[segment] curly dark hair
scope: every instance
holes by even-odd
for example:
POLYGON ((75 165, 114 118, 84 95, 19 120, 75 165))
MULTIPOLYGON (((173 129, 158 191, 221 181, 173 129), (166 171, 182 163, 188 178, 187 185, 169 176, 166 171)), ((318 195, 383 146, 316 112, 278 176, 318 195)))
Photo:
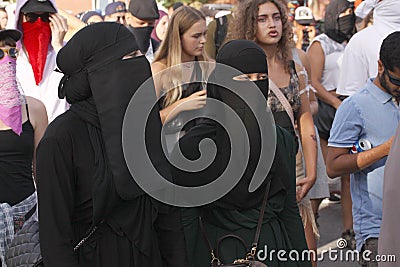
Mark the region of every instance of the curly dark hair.
POLYGON ((278 9, 281 16, 283 28, 282 33, 282 37, 279 41, 277 47, 278 55, 284 64, 286 72, 290 73, 290 61, 292 58, 292 54, 291 50, 294 46, 292 24, 288 19, 286 1, 284 0, 245 0, 240 2, 235 14, 235 19, 234 19, 230 29, 230 38, 235 39, 242 39, 251 40, 256 42, 257 18, 259 5, 270 2, 274 4, 278 9))

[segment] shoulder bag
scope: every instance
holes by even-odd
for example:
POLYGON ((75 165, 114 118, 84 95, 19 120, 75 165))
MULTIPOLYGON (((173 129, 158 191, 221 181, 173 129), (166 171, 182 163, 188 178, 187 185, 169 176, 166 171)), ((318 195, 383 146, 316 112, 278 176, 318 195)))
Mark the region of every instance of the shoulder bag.
POLYGON ((267 265, 260 261, 256 260, 256 256, 261 229, 268 197, 271 181, 267 183, 265 195, 262 204, 255 234, 254 240, 252 244, 250 249, 246 246, 246 242, 239 236, 232 234, 225 235, 221 237, 217 240, 216 249, 214 250, 207 236, 201 217, 199 217, 199 224, 205 241, 210 251, 212 260, 211 261, 211 267, 267 267, 267 265), (227 264, 221 263, 219 256, 219 252, 220 246, 222 241, 229 238, 233 238, 239 240, 243 245, 246 249, 247 252, 244 258, 235 260, 233 263, 227 264))

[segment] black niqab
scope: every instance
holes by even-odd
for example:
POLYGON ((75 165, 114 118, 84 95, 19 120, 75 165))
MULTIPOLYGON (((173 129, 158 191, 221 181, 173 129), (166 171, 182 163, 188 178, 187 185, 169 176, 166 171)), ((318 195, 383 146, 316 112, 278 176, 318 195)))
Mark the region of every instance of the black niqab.
MULTIPOLYGON (((139 49, 134 37, 126 27, 117 23, 104 22, 88 26, 79 31, 59 52, 57 58, 57 65, 65 75, 60 85, 59 90, 60 97, 66 96, 67 101, 71 104, 71 111, 75 112, 80 118, 88 123, 88 129, 95 155, 96 165, 96 175, 92 191, 93 203, 93 224, 99 223, 113 207, 112 191, 116 192, 121 199, 130 200, 144 194, 132 177, 125 162, 122 145, 122 128, 125 112, 132 97, 141 84, 151 76, 151 71, 147 59, 143 56, 123 60, 124 56, 139 49)), ((157 110, 148 116, 154 129, 147 131, 153 141, 156 148, 160 139, 161 124, 157 110)), ((155 158, 163 154, 157 150, 154 154, 155 158)), ((160 164, 164 160, 158 160, 160 164)), ((154 93, 154 102, 156 98, 154 93)))
MULTIPOLYGON (((262 163, 264 159, 260 159, 261 145, 261 130, 266 128, 270 121, 264 116, 262 122, 257 122, 254 112, 263 112, 267 109, 268 79, 257 81, 255 86, 249 81, 239 81, 232 79, 240 74, 263 73, 268 73, 268 67, 265 53, 258 45, 251 41, 243 40, 235 40, 223 45, 216 59, 217 63, 224 64, 229 67, 217 65, 208 82, 207 89, 207 96, 221 101, 234 110, 241 120, 245 127, 249 142, 249 148, 243 143, 232 144, 229 135, 220 124, 210 119, 205 120, 200 124, 190 129, 179 141, 179 146, 183 155, 188 159, 194 160, 200 157, 199 146, 200 141, 206 138, 212 139, 217 149, 216 157, 211 165, 206 169, 196 173, 173 169, 173 177, 178 184, 188 186, 197 186, 206 184, 218 179, 225 169, 229 161, 233 161, 235 166, 245 163, 244 172, 239 181, 232 190, 216 202, 215 205, 231 209, 246 209, 260 205, 265 192, 265 186, 272 177, 267 176, 269 167, 262 163), (256 170, 264 175, 264 180, 259 188, 255 192, 249 193, 249 185, 256 170), (238 91, 245 98, 246 102, 237 95, 238 91), (238 148, 234 154, 231 146, 238 148), (244 158, 248 152, 249 159, 244 158)), ((229 125, 235 129, 236 125, 232 117, 223 111, 211 109, 207 104, 205 113, 223 122, 224 126, 229 125)), ((173 151, 172 157, 176 156, 177 145, 173 151)), ((268 149, 275 149, 273 146, 268 149)))

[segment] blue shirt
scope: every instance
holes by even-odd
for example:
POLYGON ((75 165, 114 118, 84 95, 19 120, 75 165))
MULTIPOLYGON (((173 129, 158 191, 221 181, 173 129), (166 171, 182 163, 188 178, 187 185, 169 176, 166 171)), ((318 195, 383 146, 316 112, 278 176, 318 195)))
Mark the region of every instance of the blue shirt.
MULTIPOLYGON (((372 145, 372 147, 376 147, 385 142, 393 136, 400 121, 400 111, 398 105, 392 101, 392 96, 379 88, 369 80, 366 87, 345 100, 339 107, 336 113, 330 134, 328 146, 342 148, 351 148, 355 142, 361 139, 367 139, 372 145)), ((353 225, 356 235, 357 249, 360 250, 365 241, 369 238, 378 238, 382 219, 382 199, 383 189, 384 167, 387 156, 366 168, 351 175, 351 179, 350 186, 352 199, 353 225)))

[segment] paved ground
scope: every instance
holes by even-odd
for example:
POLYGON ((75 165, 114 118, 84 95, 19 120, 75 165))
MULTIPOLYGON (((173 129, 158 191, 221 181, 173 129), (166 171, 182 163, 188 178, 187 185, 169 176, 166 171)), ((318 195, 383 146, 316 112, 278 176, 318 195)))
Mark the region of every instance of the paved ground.
POLYGON ((338 241, 340 237, 342 230, 342 224, 341 207, 340 203, 331 203, 327 200, 324 200, 320 207, 319 214, 320 216, 318 220, 320 233, 321 237, 318 243, 318 254, 320 259, 323 259, 318 262, 318 267, 361 267, 357 262, 346 261, 346 254, 351 260, 351 253, 347 250, 338 249, 338 241), (332 257, 329 257, 328 252, 330 249, 332 257), (334 260, 334 256, 337 256, 337 260, 334 260), (326 252, 322 255, 323 250, 326 252))

